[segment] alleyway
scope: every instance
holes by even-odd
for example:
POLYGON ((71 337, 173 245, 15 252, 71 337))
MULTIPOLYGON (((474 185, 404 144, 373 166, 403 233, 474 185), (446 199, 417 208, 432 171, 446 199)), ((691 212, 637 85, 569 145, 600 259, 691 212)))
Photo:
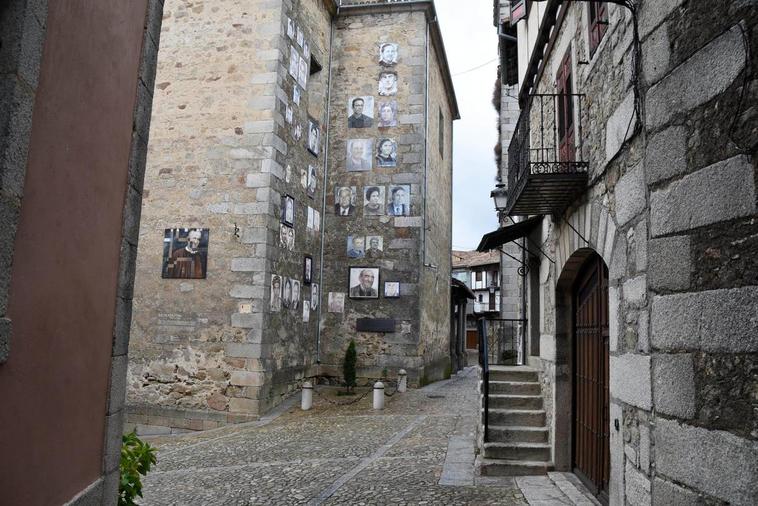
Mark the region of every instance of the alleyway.
MULTIPOLYGON (((352 504, 500 504, 515 505, 528 504, 590 504, 589 500, 560 474, 548 477, 511 478, 480 478, 474 476, 474 436, 477 408, 476 371, 470 368, 451 379, 387 398, 386 410, 378 412, 371 410, 371 395, 352 405, 337 406, 316 394, 312 411, 302 413, 294 398, 275 413, 258 422, 181 436, 155 438, 150 441, 159 447, 158 465, 145 481, 144 505, 173 504, 352 504)), ((337 402, 347 402, 343 396, 337 402)))

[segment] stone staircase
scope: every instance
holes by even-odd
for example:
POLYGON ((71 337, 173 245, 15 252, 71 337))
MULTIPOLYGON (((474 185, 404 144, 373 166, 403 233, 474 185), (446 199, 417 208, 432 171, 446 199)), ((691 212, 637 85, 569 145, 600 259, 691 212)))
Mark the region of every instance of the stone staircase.
MULTIPOLYGON (((538 370, 524 366, 491 366, 489 386, 489 442, 482 442, 483 433, 480 437, 480 454, 477 460, 477 466, 482 476, 513 476, 544 475, 553 469, 542 395, 538 370)), ((484 416, 482 395, 482 417, 484 416)))

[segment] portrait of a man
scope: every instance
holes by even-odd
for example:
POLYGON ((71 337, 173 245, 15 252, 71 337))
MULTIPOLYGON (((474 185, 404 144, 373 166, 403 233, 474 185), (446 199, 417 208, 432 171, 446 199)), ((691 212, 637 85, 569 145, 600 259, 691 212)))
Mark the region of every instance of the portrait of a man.
POLYGON ((290 309, 292 302, 293 289, 292 280, 289 278, 283 278, 283 283, 282 306, 286 309, 290 309))
POLYGON ((365 251, 365 258, 380 258, 383 254, 383 236, 366 236, 367 249, 365 251))
POLYGON ((300 57, 295 46, 291 46, 290 49, 289 73, 295 80, 297 80, 299 71, 299 61, 300 57))
POLYGON ((372 169, 372 159, 373 143, 372 139, 349 139, 346 144, 347 148, 346 161, 346 167, 348 171, 368 171, 372 169))
POLYGON ((400 296, 400 282, 385 282, 384 287, 384 296, 387 298, 396 298, 400 296))
POLYGON ((379 64, 386 66, 391 66, 396 64, 398 60, 398 44, 394 43, 382 43, 379 47, 379 64))
POLYGON ((384 96, 393 96, 397 94, 398 84, 398 77, 396 72, 391 71, 380 72, 378 90, 379 95, 384 96))
POLYGON ((299 85, 305 90, 307 86, 308 72, 308 63, 306 59, 300 56, 298 64, 298 75, 297 80, 299 85))
POLYGON ((281 225, 280 223, 280 230, 279 239, 280 247, 283 248, 287 249, 288 247, 288 234, 287 229, 290 227, 288 227, 282 223, 281 225))
POLYGON ((318 307, 319 303, 320 292, 319 291, 319 284, 314 282, 311 286, 311 309, 315 310, 318 307))
POLYGON ((344 313, 345 293, 341 292, 329 292, 328 297, 328 312, 333 313, 344 313))
POLYGON ((290 251, 294 251, 295 247, 295 231, 293 227, 284 226, 287 233, 287 249, 290 251))
POLYGON ((290 18, 288 16, 287 21, 287 33, 288 37, 292 39, 293 38, 295 37, 295 25, 294 21, 290 18))
POLYGON ((373 126, 373 120, 374 98, 370 96, 363 97, 350 97, 348 105, 349 112, 348 121, 348 128, 367 128, 373 126))
POLYGON ((195 279, 206 279, 206 273, 209 229, 187 228, 178 228, 176 229, 166 229, 164 235, 163 265, 162 278, 195 279))
POLYGON ((315 166, 309 165, 308 171, 307 188, 306 186, 307 193, 309 197, 313 198, 315 194, 317 186, 317 177, 316 170, 315 166))
POLYGON ((370 186, 365 188, 364 193, 364 216, 377 216, 384 215, 384 209, 383 202, 384 204, 385 186, 370 186))
POLYGON ((365 238, 362 236, 347 236, 347 256, 350 258, 364 258, 365 254, 365 238))
POLYGON ((394 139, 386 138, 381 138, 377 143, 376 163, 377 167, 388 168, 397 167, 397 144, 394 139))
POLYGON ((319 233, 320 229, 320 213, 318 210, 314 209, 314 231, 319 233))
POLYGON ((379 102, 378 107, 378 121, 377 126, 380 128, 397 127, 397 101, 387 101, 385 102, 379 102))
POLYGON ((292 196, 284 194, 281 198, 281 222, 289 226, 294 226, 294 213, 295 215, 294 207, 294 199, 292 196))
POLYGON ((355 207, 356 187, 335 187, 335 214, 339 216, 352 216, 355 211, 355 207))
POLYGON ((311 256, 307 255, 304 257, 303 274, 303 285, 310 285, 312 281, 312 267, 313 261, 311 256))
POLYGON ((409 197, 410 189, 410 185, 397 185, 390 187, 389 201, 387 205, 387 215, 392 216, 410 216, 410 201, 409 197))
POLYGON ((361 267, 350 267, 350 283, 349 294, 350 298, 379 298, 378 290, 379 286, 379 268, 361 267))
POLYGON ((310 304, 308 300, 303 300, 303 322, 305 323, 309 322, 310 318, 310 304))
POLYGON ((313 155, 318 156, 320 151, 320 130, 318 121, 314 119, 309 117, 308 122, 308 149, 313 155))
POLYGON ((270 306, 272 312, 276 312, 280 311, 281 307, 282 299, 282 281, 280 276, 273 274, 272 273, 271 284, 270 306))
POLYGON ((293 279, 287 281, 291 281, 292 285, 292 297, 290 307, 292 310, 300 308, 300 295, 301 289, 300 291, 301 286, 299 281, 293 279))

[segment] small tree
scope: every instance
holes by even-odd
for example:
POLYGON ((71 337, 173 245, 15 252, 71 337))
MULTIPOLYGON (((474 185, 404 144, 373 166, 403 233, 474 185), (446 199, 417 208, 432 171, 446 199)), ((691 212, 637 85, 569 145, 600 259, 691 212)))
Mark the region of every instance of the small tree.
POLYGON ((351 391, 352 387, 356 386, 356 370, 357 354, 354 340, 351 339, 345 355, 343 366, 343 374, 347 392, 351 391))
POLYGON ((141 475, 144 476, 150 471, 152 465, 156 463, 156 449, 147 443, 140 440, 134 431, 130 433, 122 436, 122 441, 120 465, 120 477, 118 506, 132 506, 136 504, 135 501, 136 497, 142 497, 142 488, 141 475))

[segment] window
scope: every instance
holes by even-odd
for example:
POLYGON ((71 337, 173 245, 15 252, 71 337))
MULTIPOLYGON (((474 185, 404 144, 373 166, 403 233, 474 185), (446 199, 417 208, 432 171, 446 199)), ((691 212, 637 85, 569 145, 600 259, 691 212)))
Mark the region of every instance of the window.
POLYGON ((479 293, 478 298, 479 303, 483 303, 483 296, 484 295, 480 294, 479 293))
POLYGON ((444 116, 440 107, 439 112, 439 149, 440 155, 444 160, 444 116))
POLYGON ((477 282, 481 282, 482 280, 482 276, 483 272, 481 271, 477 271, 476 274, 476 280, 477 282))
POLYGON ((594 55, 595 52, 607 30, 608 24, 607 4, 604 2, 594 1, 589 3, 589 27, 590 49, 590 56, 594 55))
POLYGON ((559 154, 559 161, 574 161, 575 157, 574 142, 574 119, 573 102, 572 71, 571 48, 569 48, 561 64, 557 77, 558 111, 558 132, 559 154))

